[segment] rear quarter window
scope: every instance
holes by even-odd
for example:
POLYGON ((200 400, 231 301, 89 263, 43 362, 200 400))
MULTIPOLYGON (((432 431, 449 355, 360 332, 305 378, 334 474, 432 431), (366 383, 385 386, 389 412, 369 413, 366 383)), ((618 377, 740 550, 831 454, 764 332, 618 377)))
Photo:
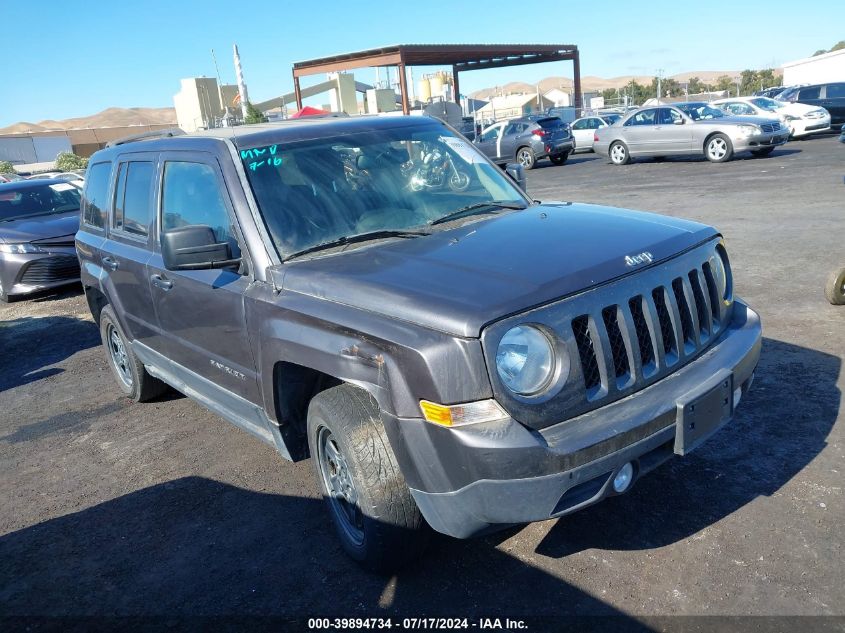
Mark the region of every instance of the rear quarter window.
POLYGON ((826 90, 826 98, 830 99, 835 98, 845 98, 845 83, 836 83, 827 85, 826 90))
POLYGON ((89 167, 83 193, 82 206, 82 222, 87 225, 99 229, 103 229, 105 225, 105 219, 107 211, 107 204, 109 181, 112 166, 110 162, 95 163, 89 167))

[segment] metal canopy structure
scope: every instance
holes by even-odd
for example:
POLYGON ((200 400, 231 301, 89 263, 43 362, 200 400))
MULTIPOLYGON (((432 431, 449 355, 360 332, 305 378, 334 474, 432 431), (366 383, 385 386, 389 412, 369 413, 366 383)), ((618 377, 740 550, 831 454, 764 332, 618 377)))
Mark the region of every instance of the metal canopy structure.
POLYGON ((300 77, 370 67, 397 66, 403 111, 407 115, 410 110, 406 72, 407 66, 452 66, 455 95, 460 95, 458 72, 558 61, 573 61, 575 108, 581 108, 581 86, 579 53, 576 45, 549 44, 541 45, 515 44, 494 45, 490 44, 438 45, 396 45, 298 62, 293 64, 293 77, 297 106, 302 109, 302 92, 300 86, 300 77))

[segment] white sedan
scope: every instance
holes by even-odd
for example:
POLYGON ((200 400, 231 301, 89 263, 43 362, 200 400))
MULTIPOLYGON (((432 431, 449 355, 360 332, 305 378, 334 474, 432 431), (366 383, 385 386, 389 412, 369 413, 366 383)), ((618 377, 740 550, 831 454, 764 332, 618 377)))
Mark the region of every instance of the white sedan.
POLYGON ((774 114, 790 129, 792 138, 830 130, 831 115, 826 109, 799 103, 791 103, 779 101, 765 97, 741 97, 722 99, 713 102, 714 105, 732 115, 739 116, 766 116, 770 117, 774 114))
POLYGON ((585 150, 589 151, 593 150, 594 135, 596 130, 608 126, 608 122, 596 114, 579 118, 572 122, 571 127, 572 133, 575 140, 575 152, 585 150))

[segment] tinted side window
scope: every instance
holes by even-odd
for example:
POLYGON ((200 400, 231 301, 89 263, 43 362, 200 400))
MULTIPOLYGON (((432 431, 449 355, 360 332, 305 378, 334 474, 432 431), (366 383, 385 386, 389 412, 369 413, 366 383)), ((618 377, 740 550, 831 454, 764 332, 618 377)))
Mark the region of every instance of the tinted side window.
POLYGON ((802 88, 799 92, 799 100, 812 99, 819 99, 821 86, 816 86, 814 87, 802 88))
POLYGON ((832 84, 828 84, 826 88, 826 98, 830 99, 833 98, 845 98, 845 83, 836 83, 832 84))
POLYGON ((633 125, 631 126, 646 125, 656 125, 656 110, 652 109, 637 113, 625 123, 626 126, 633 125))
POLYGON ((88 170, 83 194, 82 211, 82 219, 85 224, 102 229, 105 225, 105 217, 111 163, 107 162, 92 164, 88 170))
POLYGON ((152 216, 151 209, 151 195, 154 172, 154 166, 152 162, 129 162, 125 182, 125 195, 123 200, 124 230, 131 233, 146 236, 148 232, 148 227, 152 216))
POLYGON ((229 217, 221 190, 221 184, 214 169, 209 165, 201 163, 174 161, 166 161, 163 178, 163 194, 161 214, 162 230, 165 231, 187 225, 204 225, 212 228, 218 242, 227 242, 236 246, 231 234, 229 217))

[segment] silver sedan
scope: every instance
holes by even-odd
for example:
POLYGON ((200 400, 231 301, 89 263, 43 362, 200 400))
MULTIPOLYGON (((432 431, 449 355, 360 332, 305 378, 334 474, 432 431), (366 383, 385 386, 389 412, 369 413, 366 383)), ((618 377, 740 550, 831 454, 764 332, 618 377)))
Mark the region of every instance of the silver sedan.
POLYGON ((787 142, 790 132, 779 120, 760 117, 729 117, 721 110, 702 102, 693 102, 642 108, 633 112, 612 126, 596 130, 593 145, 595 152, 608 156, 613 163, 619 165, 628 163, 632 157, 643 156, 660 157, 682 155, 703 155, 712 162, 726 162, 737 152, 749 151, 756 156, 767 156, 774 148, 787 142))

